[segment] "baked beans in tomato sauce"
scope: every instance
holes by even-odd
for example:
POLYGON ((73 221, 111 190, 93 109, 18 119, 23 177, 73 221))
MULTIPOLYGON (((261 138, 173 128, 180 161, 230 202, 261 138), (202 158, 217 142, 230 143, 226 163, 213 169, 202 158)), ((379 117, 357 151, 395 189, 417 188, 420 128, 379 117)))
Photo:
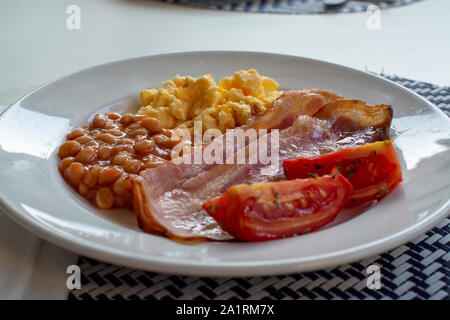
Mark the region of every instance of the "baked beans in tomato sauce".
POLYGON ((170 160, 171 149, 180 141, 171 139, 173 132, 163 128, 158 120, 149 116, 128 114, 121 115, 111 112, 104 114, 96 114, 90 123, 74 130, 67 135, 67 140, 59 148, 58 155, 61 160, 59 166, 60 171, 66 182, 100 209, 123 208, 132 208, 133 204, 132 185, 129 175, 138 174, 142 170, 160 165, 170 160))

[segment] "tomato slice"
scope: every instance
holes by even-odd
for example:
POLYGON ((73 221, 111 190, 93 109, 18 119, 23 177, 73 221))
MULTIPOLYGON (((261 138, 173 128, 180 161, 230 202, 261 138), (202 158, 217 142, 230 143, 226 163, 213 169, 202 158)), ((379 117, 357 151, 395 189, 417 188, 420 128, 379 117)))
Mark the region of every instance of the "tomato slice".
POLYGON ((343 208, 351 193, 353 187, 340 173, 334 177, 330 176, 315 178, 253 184, 244 184, 232 186, 221 196, 208 201, 202 207, 220 224, 222 228, 237 239, 245 241, 260 241, 288 237, 313 231, 331 222, 343 208))
POLYGON ((293 160, 285 160, 283 164, 285 175, 288 179, 294 179, 331 174, 341 173, 349 180, 353 187, 353 192, 347 205, 351 205, 382 198, 396 187, 402 180, 402 176, 401 167, 393 144, 391 140, 386 140, 352 148, 344 149, 314 158, 300 158, 293 160))

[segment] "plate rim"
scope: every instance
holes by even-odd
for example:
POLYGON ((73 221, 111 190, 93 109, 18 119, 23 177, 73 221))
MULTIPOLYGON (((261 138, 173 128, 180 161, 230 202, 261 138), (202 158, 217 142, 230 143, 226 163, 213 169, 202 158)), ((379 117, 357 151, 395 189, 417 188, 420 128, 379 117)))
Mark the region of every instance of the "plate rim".
MULTIPOLYGON (((363 245, 355 246, 351 248, 317 256, 301 257, 266 261, 244 262, 227 262, 213 263, 206 261, 185 261, 181 263, 168 259, 162 259, 157 256, 147 257, 131 252, 124 253, 123 250, 90 241, 59 230, 55 230, 10 207, 7 200, 0 194, 0 207, 9 217, 29 231, 43 239, 66 249, 88 257, 123 266, 156 272, 185 275, 200 276, 255 276, 274 275, 323 269, 360 260, 392 249, 429 230, 447 217, 450 212, 450 199, 431 215, 409 227, 394 234, 363 245)), ((110 65, 135 60, 164 56, 172 56, 216 54, 260 55, 299 59, 340 69, 349 70, 382 82, 386 82, 407 93, 415 96, 445 119, 450 120, 444 112, 432 103, 415 92, 391 80, 376 74, 341 65, 336 63, 293 55, 267 52, 251 51, 217 50, 210 50, 206 51, 185 51, 139 56, 112 61, 88 67, 63 76, 48 82, 26 94, 10 105, 0 116, 0 120, 24 99, 44 88, 74 75, 110 65)))

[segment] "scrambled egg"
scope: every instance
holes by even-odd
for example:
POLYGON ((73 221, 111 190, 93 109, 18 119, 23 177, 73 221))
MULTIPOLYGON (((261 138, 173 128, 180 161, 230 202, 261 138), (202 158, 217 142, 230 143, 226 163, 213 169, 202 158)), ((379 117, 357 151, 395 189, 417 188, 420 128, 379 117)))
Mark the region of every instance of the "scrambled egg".
POLYGON ((278 83, 272 79, 261 75, 254 69, 237 71, 232 77, 225 77, 217 84, 210 73, 197 78, 176 76, 171 80, 163 82, 162 87, 158 89, 142 90, 140 95, 143 106, 138 110, 138 114, 144 114, 152 116, 160 120, 163 126, 170 129, 177 127, 182 128, 193 128, 194 121, 201 121, 204 130, 212 128, 217 129, 223 132, 227 129, 231 129, 246 124, 253 115, 261 114, 272 107, 274 100, 281 95, 282 91, 276 91, 278 83))

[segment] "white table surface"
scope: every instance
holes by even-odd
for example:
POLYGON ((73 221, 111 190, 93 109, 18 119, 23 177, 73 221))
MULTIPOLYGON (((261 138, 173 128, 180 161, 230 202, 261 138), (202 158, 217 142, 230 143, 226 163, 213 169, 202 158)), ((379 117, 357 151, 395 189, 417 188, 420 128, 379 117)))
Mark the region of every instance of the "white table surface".
MULTIPOLYGON (((450 0, 427 0, 407 6, 381 11, 381 30, 369 30, 366 25, 368 15, 364 13, 319 15, 285 15, 229 12, 195 9, 143 0, 9 0, 0 3, 0 107, 9 105, 31 90, 59 77, 96 64, 132 57, 168 52, 206 50, 240 50, 272 52, 290 54, 330 61, 359 69, 396 75, 442 85, 450 85, 450 0), (77 4, 81 10, 81 30, 70 30, 66 28, 67 6, 77 4)), ((0 298, 63 298, 65 294, 66 267, 76 262, 76 255, 40 240, 17 225, 0 211, 0 298)))

